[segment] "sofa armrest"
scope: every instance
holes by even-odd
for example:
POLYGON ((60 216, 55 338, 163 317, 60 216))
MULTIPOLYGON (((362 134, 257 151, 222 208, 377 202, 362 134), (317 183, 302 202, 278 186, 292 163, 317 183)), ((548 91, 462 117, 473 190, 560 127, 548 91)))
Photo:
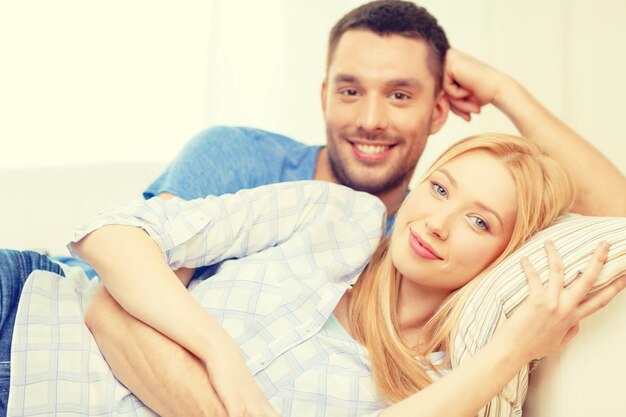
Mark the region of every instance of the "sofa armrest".
POLYGON ((153 163, 144 163, 130 164, 106 164, 91 166, 60 167, 41 169, 8 170, 0 171, 0 190, 2 190, 2 204, 0 208, 0 247, 15 249, 34 249, 54 255, 68 255, 65 246, 70 239, 74 228, 102 209, 136 198, 140 198, 143 190, 162 170, 165 164, 153 163))

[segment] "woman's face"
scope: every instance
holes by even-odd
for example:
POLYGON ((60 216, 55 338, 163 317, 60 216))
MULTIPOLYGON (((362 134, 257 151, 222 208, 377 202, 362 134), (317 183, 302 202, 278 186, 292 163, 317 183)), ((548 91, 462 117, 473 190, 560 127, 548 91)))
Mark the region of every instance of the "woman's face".
POLYGON ((503 251, 511 237, 516 215, 517 200, 515 184, 507 168, 490 152, 483 150, 475 150, 465 153, 445 164, 412 191, 397 214, 391 239, 390 253, 394 264, 404 279, 405 285, 410 283, 437 291, 450 292, 465 285, 485 268, 503 251))

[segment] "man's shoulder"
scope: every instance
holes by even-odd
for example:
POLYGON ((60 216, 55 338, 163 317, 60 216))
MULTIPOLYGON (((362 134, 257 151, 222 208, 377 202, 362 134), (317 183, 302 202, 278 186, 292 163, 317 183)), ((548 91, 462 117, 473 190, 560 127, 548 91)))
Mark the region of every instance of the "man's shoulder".
POLYGON ((268 146, 275 148, 277 147, 289 150, 304 149, 315 149, 319 146, 309 145, 301 142, 285 135, 256 128, 237 126, 215 126, 206 129, 197 134, 191 141, 199 145, 208 146, 245 147, 245 149, 257 149, 266 150, 268 146))

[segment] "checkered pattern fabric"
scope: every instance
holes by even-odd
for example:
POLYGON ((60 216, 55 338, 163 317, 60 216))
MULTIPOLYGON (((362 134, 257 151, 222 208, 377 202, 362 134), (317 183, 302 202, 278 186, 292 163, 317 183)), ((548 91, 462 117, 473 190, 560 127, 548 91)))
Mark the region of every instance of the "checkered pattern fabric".
MULTIPOLYGON (((200 266, 222 262, 215 276, 195 284, 191 291, 207 312, 217 319, 240 345, 251 371, 271 402, 282 416, 376 415, 384 406, 373 385, 366 351, 347 334, 325 326, 338 300, 364 268, 384 229, 385 207, 377 198, 339 186, 317 181, 272 185, 223 196, 190 201, 153 199, 105 211, 75 232, 74 242, 104 224, 123 224, 141 227, 154 238, 171 268, 200 266)), ((115 379, 82 320, 96 283, 87 279, 78 269, 66 268, 67 280, 45 271, 33 273, 26 284, 20 304, 14 332, 9 416, 93 415, 146 416, 154 414, 115 379)))

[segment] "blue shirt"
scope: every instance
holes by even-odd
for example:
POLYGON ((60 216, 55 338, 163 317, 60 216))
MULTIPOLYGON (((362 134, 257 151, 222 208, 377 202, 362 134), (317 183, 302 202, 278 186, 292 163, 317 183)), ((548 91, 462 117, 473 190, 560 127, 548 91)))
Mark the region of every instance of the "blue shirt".
POLYGON ((151 198, 165 191, 185 199, 191 199, 236 192, 242 189, 251 188, 273 183, 313 179, 319 151, 321 147, 306 145, 284 136, 257 129, 241 127, 211 127, 193 137, 159 177, 143 192, 144 198, 151 198))
MULTIPOLYGON (((217 126, 206 129, 192 138, 158 178, 144 191, 143 196, 148 199, 165 192, 187 199, 203 198, 209 195, 218 195, 274 183, 314 179, 316 165, 321 146, 307 145, 282 135, 254 128, 217 126)), ((391 229, 395 215, 387 218, 387 234, 391 229)))

